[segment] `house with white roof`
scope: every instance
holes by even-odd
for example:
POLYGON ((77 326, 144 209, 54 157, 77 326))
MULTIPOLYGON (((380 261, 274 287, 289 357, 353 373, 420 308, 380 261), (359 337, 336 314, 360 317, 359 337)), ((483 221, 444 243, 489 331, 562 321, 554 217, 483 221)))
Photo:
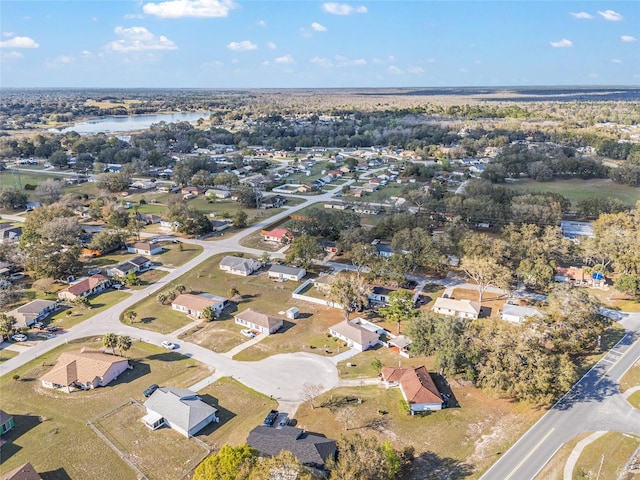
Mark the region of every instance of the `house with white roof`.
POLYGON ((285 266, 287 265, 273 264, 268 272, 268 278, 275 279, 283 281, 285 280, 300 281, 306 274, 306 269, 302 268, 285 266))
POLYGON ((221 261, 219 265, 220 269, 229 273, 242 276, 248 276, 258 270, 262 267, 262 262, 259 260, 251 258, 246 258, 231 256, 225 256, 221 261))
POLYGON ((505 304, 502 309, 500 316, 501 319, 514 323, 523 323, 527 318, 534 317, 541 317, 542 313, 535 308, 531 307, 527 307, 509 304, 505 304))
POLYGON ((225 307, 228 306, 228 299, 214 295, 204 293, 199 295, 189 294, 180 294, 171 304, 173 310, 182 312, 189 316, 197 319, 202 318, 204 310, 209 307, 213 310, 216 318, 218 318, 222 313, 225 307))
POLYGON ((165 425, 180 433, 188 438, 193 436, 212 422, 218 422, 217 409, 204 402, 196 393, 188 389, 180 389, 173 387, 160 387, 143 403, 147 413, 142 419, 143 423, 153 430, 165 425))
POLYGON ((467 319, 477 319, 481 312, 481 306, 480 302, 471 301, 466 299, 458 300, 441 297, 436 299, 432 309, 435 313, 467 319))
POLYGON ((334 337, 339 339, 345 342, 349 348, 353 348, 360 351, 364 351, 374 346, 379 342, 380 334, 384 333, 384 330, 377 327, 375 325, 360 318, 350 320, 345 320, 329 328, 329 334, 334 337))

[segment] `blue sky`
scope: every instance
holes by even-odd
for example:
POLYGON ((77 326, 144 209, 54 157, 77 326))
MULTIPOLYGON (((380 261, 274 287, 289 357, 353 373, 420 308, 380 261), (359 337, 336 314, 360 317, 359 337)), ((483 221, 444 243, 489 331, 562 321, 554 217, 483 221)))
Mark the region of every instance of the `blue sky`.
POLYGON ((0 87, 94 87, 257 88, 504 86, 521 85, 640 85, 640 1, 483 1, 378 0, 349 3, 336 2, 253 0, 79 0, 2 0, 0 7, 0 87))

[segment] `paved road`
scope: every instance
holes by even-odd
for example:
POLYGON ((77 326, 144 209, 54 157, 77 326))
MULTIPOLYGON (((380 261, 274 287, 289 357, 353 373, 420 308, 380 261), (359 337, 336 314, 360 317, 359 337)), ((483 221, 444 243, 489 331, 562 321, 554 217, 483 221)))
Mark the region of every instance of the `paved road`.
POLYGON ((326 391, 332 388, 338 383, 338 374, 334 363, 331 359, 308 353, 279 354, 258 362, 239 362, 196 345, 181 341, 173 334, 166 334, 145 330, 122 324, 119 320, 120 314, 145 298, 154 294, 213 255, 218 253, 239 251, 261 256, 263 251, 240 245, 241 239, 290 214, 305 207, 309 204, 330 199, 335 191, 341 190, 340 185, 328 193, 303 198, 304 202, 256 224, 231 237, 216 241, 184 240, 203 246, 203 253, 181 266, 177 267, 157 282, 144 289, 132 291, 131 295, 114 306, 90 318, 59 335, 55 339, 39 342, 24 352, 0 365, 0 376, 7 374, 30 361, 72 339, 102 335, 106 333, 114 333, 120 335, 128 335, 132 338, 158 345, 164 340, 168 339, 180 345, 178 352, 195 359, 215 370, 216 375, 230 375, 249 387, 283 401, 293 403, 301 401, 302 386, 307 382, 322 384, 326 391), (291 370, 298 373, 294 376, 290 375, 291 370))
POLYGON ((496 462, 480 479, 485 480, 514 480, 533 479, 562 445, 581 433, 597 431, 615 431, 640 435, 640 412, 627 403, 619 391, 619 381, 624 374, 640 357, 640 314, 627 314, 620 322, 627 331, 626 335, 561 399, 503 455, 496 462))

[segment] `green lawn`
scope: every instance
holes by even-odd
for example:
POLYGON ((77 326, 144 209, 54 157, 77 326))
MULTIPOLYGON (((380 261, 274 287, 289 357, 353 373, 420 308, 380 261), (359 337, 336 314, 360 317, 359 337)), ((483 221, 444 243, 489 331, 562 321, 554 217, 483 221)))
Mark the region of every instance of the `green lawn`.
POLYGON ((629 396, 627 400, 633 407, 640 410, 640 391, 636 391, 636 392, 629 396))
POLYGON ((521 190, 528 190, 538 192, 546 192, 559 193, 570 199, 574 207, 579 201, 591 198, 616 198, 628 204, 635 204, 640 198, 640 188, 618 184, 608 179, 591 179, 587 180, 577 179, 571 179, 567 180, 556 180, 549 182, 536 182, 532 180, 519 180, 516 182, 504 184, 509 188, 521 190))
MULTIPOLYGON (((61 351, 79 349, 84 346, 99 348, 101 343, 85 339, 71 342, 44 355, 15 371, 22 378, 18 381, 11 380, 13 373, 0 378, 0 390, 2 394, 2 409, 14 415, 15 429, 2 438, 7 441, 2 447, 2 462, 0 466, 0 475, 30 460, 37 472, 48 472, 43 478, 61 479, 70 478, 115 478, 125 480, 137 478, 134 473, 86 424, 87 420, 93 419, 111 410, 130 398, 143 402, 142 391, 151 383, 186 388, 211 374, 207 367, 174 352, 169 352, 156 346, 135 342, 127 356, 134 361, 134 368, 125 372, 108 386, 88 391, 78 391, 68 394, 43 388, 37 379, 50 370, 61 351)), ((158 451, 166 447, 166 440, 159 440, 158 451)), ((153 457, 145 460, 147 465, 154 465, 153 457)), ((186 460, 182 457, 177 465, 184 466, 186 460)), ((151 471, 149 477, 154 479, 157 472, 151 471)), ((143 435, 150 435, 147 429, 143 435)))
POLYGON ((49 323, 64 329, 67 329, 115 305, 130 295, 127 291, 109 290, 105 292, 90 298, 91 308, 87 309, 77 306, 70 307, 59 311, 50 317, 49 323))
POLYGON ((624 392, 630 388, 636 386, 640 386, 640 361, 637 361, 625 374, 620 381, 620 388, 621 392, 624 392))
POLYGON ((4 362, 18 355, 18 353, 17 352, 5 349, 1 349, 0 352, 0 363, 4 362))
POLYGON ((573 474, 573 480, 584 480, 597 478, 604 479, 611 479, 620 478, 621 469, 640 445, 640 437, 616 432, 609 432, 585 447, 575 467, 573 474))
POLYGON ((176 267, 184 264, 202 253, 203 248, 198 245, 184 243, 176 244, 166 241, 162 241, 158 243, 163 246, 163 253, 150 257, 155 262, 160 262, 163 266, 170 267, 176 267))

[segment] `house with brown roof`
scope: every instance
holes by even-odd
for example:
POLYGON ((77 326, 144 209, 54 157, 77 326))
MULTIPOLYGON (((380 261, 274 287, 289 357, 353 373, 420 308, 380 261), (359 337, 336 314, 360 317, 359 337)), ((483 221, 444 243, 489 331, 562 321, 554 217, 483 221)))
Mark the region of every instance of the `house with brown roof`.
POLYGON ((246 327, 252 330, 258 331, 261 333, 272 334, 282 328, 284 323, 283 319, 259 312, 249 308, 240 313, 235 316, 235 323, 246 327))
POLYGON ((58 292, 58 298, 61 300, 66 300, 73 301, 83 297, 88 297, 95 294, 99 294, 111 285, 108 278, 100 274, 95 275, 79 280, 68 287, 58 292))
POLYGON ((569 267, 557 267, 556 274, 554 278, 556 282, 572 284, 576 286, 585 286, 602 287, 606 285, 606 280, 603 274, 596 274, 594 279, 594 275, 590 275, 585 272, 585 268, 571 266, 569 267))
POLYGON ((126 247, 129 253, 133 253, 141 255, 153 255, 162 253, 163 247, 157 243, 143 242, 137 242, 132 245, 126 247))
POLYGON ((449 298, 439 297, 436 300, 431 310, 439 314, 469 319, 478 319, 481 312, 481 306, 480 302, 471 301, 466 299, 461 300, 457 300, 449 298))
POLYGON ((43 387, 60 390, 68 393, 77 389, 86 390, 107 385, 130 367, 128 360, 125 358, 109 354, 99 350, 84 347, 78 351, 63 352, 52 369, 40 378, 43 387))
POLYGON ((441 410, 443 407, 443 399, 441 395, 429 373, 423 365, 419 367, 386 367, 382 368, 382 378, 387 388, 400 388, 404 398, 410 405, 411 413, 436 410, 441 410))
POLYGON ((364 351, 374 346, 379 342, 380 334, 384 333, 384 330, 367 321, 360 318, 350 320, 345 320, 329 328, 329 334, 334 337, 339 339, 345 342, 349 348, 353 348, 360 351, 364 351))
POLYGON ((197 319, 202 318, 203 312, 207 307, 211 307, 213 310, 216 318, 219 318, 226 306, 228 306, 228 299, 221 297, 205 293, 205 294, 196 295, 192 294, 180 294, 171 304, 173 310, 182 312, 189 316, 193 317, 197 319))
POLYGON ((47 317, 48 314, 57 308, 57 302, 48 300, 38 299, 16 308, 10 311, 6 312, 6 316, 11 316, 15 318, 17 327, 28 327, 41 320, 47 317))
POLYGON ((28 462, 4 474, 0 479, 1 480, 42 480, 42 478, 33 467, 30 462, 28 462))

